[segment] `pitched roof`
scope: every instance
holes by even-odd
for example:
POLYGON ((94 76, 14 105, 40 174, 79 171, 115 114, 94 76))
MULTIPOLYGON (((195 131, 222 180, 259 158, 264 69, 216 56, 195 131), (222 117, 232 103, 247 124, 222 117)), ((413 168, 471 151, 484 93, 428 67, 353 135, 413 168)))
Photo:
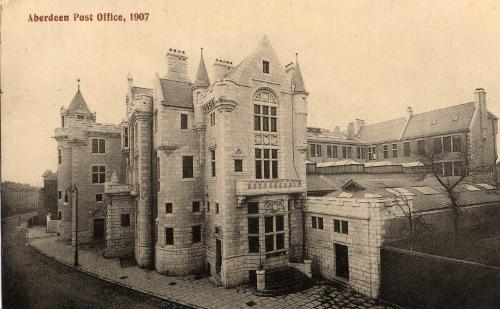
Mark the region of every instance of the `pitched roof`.
POLYGON ((195 79, 193 84, 193 88, 206 88, 210 86, 210 82, 207 71, 204 61, 203 56, 203 50, 201 50, 201 55, 195 79))
POLYGON ((409 120, 408 124, 402 137, 403 139, 429 135, 435 135, 465 130, 469 128, 474 112, 474 102, 470 102, 464 104, 452 106, 427 112, 412 115, 409 120))
POLYGON ((151 96, 153 92, 153 90, 149 88, 148 88, 133 86, 131 90, 132 92, 133 97, 135 97, 137 95, 146 95, 151 96))
POLYGON ((356 139, 348 138, 347 134, 343 132, 339 132, 331 131, 324 129, 309 127, 307 129, 307 139, 313 141, 323 141, 332 143, 336 143, 336 142, 340 143, 359 144, 363 144, 363 142, 356 139))
POLYGON ((251 83, 252 78, 256 78, 272 82, 281 83, 285 82, 285 72, 284 68, 276 54, 276 53, 267 37, 268 36, 263 36, 254 51, 233 69, 229 73, 225 78, 226 79, 242 83, 249 84, 251 83), (268 61, 270 65, 269 73, 263 73, 262 68, 262 61, 268 61))
POLYGON ((193 109, 193 98, 191 84, 187 82, 176 81, 167 79, 160 79, 161 90, 163 95, 163 99, 162 104, 166 106, 186 108, 193 109))
POLYGON ((293 72, 292 80, 292 84, 295 86, 294 91, 298 93, 302 92, 303 93, 307 93, 300 69, 300 67, 298 61, 293 72))
POLYGON ((402 117, 403 118, 399 118, 383 122, 367 125, 362 126, 356 136, 356 138, 368 143, 375 143, 379 142, 397 140, 399 139, 404 128, 406 123, 406 118, 402 117))
POLYGON ((87 104, 82 95, 80 91, 79 86, 78 89, 67 110, 68 113, 90 114, 91 114, 91 112, 87 105, 87 104))

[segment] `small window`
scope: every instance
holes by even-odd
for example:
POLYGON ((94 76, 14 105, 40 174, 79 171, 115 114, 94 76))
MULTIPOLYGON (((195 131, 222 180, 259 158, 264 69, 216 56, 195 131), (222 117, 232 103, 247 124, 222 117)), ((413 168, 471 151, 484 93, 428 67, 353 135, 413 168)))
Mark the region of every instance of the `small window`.
POLYGON ((235 168, 235 172, 242 172, 243 170, 243 160, 241 159, 236 159, 234 160, 235 168))
POLYGON ((347 221, 334 219, 333 221, 334 225, 334 232, 337 233, 348 234, 348 223, 347 221))
POLYGON ((128 148, 129 147, 128 143, 129 145, 129 132, 128 134, 129 130, 128 127, 124 127, 123 136, 124 134, 124 148, 128 148))
POLYGON ((383 145, 383 155, 384 159, 388 159, 389 155, 388 145, 383 145))
POLYGON ((121 217, 121 225, 122 227, 126 227, 130 226, 130 214, 122 214, 121 217))
POLYGON ((425 153, 425 140, 418 140, 417 143, 417 149, 418 155, 424 155, 425 153))
POLYGON ((324 230, 323 229, 323 219, 322 217, 318 217, 317 220, 318 225, 318 229, 324 230))
POLYGON ((396 144, 392 144, 392 156, 393 158, 397 158, 398 154, 398 145, 396 144))
POLYGON ((192 237, 193 243, 196 243, 201 242, 201 226, 199 225, 195 226, 192 226, 192 237))
POLYGON ((210 213, 211 209, 210 208, 210 203, 211 202, 207 201, 207 213, 210 213))
POLYGON ((270 70, 269 62, 264 60, 263 63, 263 73, 269 74, 269 68, 270 70))
POLYGON ((348 221, 341 221, 342 225, 341 223, 342 230, 342 234, 348 234, 348 221))
POLYGON ((450 153, 452 150, 452 140, 451 136, 446 136, 448 137, 443 137, 443 152, 446 153, 450 153))
POLYGON ((216 203, 215 206, 215 213, 218 214, 219 214, 219 203, 216 203))
POLYGON ((58 191, 58 198, 59 200, 62 199, 62 191, 58 191))
POLYGON ((259 234, 259 217, 249 217, 248 220, 248 233, 251 234, 259 234))
POLYGON ((171 213, 173 212, 173 208, 172 203, 168 203, 170 202, 166 203, 165 204, 165 213, 171 213))
MULTIPOLYGON (((155 110, 153 118, 153 122, 154 132, 157 132, 158 130, 158 112, 159 111, 155 110)), ((138 135, 138 134, 137 130, 134 132, 135 138, 136 139, 138 135)), ((135 127, 137 128, 137 126, 135 127)))
POLYGON ((338 220, 334 219, 334 232, 339 233, 340 233, 340 220, 338 220))
POLYGON ((434 153, 437 154, 441 153, 443 152, 442 139, 440 138, 434 138, 434 153))
POLYGON ((165 245, 173 245, 174 243, 174 241, 173 228, 165 228, 165 245))
POLYGON ((56 150, 58 151, 58 164, 61 164, 62 162, 62 153, 61 149, 56 150))
POLYGON ((191 156, 183 156, 183 178, 193 178, 193 157, 191 156))
POLYGON ((259 247, 259 236, 250 236, 248 237, 249 247, 249 253, 256 253, 260 252, 259 247))
POLYGON ((192 210, 194 213, 199 212, 200 212, 200 202, 198 201, 196 201, 192 203, 192 210))
POLYGON ((95 201, 98 202, 102 202, 103 200, 103 194, 96 194, 95 197, 95 201))
POLYGON ((61 220, 62 218, 62 213, 60 210, 58 213, 58 220, 61 220))
POLYGON ((216 115, 215 112, 212 112, 210 115, 210 124, 211 126, 215 126, 215 119, 216 115))
POLYGON ((181 114, 181 129, 188 129, 188 115, 186 114, 181 114))
POLYGON ((453 152, 461 152, 461 137, 460 135, 456 135, 452 137, 453 141, 453 152))
POLYGON ((216 177, 216 155, 215 150, 211 150, 210 152, 211 160, 211 175, 212 177, 216 177))
POLYGON ((92 153, 105 153, 105 140, 103 139, 92 139, 92 153))
POLYGON ((317 218, 314 216, 312 216, 312 228, 315 228, 316 230, 317 226, 317 218))
POLYGON ((99 183, 105 183, 106 170, 105 166, 101 165, 94 165, 96 166, 92 166, 92 183, 96 184, 99 183))

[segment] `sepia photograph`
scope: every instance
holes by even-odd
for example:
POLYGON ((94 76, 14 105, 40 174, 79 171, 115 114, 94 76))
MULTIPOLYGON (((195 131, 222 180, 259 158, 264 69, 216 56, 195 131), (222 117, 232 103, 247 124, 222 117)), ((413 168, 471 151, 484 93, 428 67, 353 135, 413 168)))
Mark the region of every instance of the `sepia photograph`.
POLYGON ((1 236, 1 308, 298 308, 437 308, 500 308, 500 175, 498 120, 500 113, 500 3, 493 0, 464 1, 342 0, 234 0, 87 0, 0 0, 1 236))

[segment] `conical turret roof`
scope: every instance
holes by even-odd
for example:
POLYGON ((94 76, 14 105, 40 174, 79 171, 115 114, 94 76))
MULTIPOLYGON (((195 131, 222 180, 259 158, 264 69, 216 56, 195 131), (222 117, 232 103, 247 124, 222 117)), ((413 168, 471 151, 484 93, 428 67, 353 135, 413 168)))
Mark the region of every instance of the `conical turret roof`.
POLYGON ((298 57, 297 57, 295 69, 293 73, 292 79, 292 83, 294 86, 294 91, 296 92, 300 92, 307 93, 300 69, 300 67, 298 61, 298 57))
POLYGON ((78 85, 78 89, 67 110, 68 113, 87 114, 91 114, 91 112, 82 94, 81 93, 80 88, 78 85))
POLYGON ((201 55, 199 65, 198 67, 196 76, 193 84, 193 88, 206 88, 210 86, 210 82, 207 71, 204 61, 203 56, 203 49, 201 49, 201 55))

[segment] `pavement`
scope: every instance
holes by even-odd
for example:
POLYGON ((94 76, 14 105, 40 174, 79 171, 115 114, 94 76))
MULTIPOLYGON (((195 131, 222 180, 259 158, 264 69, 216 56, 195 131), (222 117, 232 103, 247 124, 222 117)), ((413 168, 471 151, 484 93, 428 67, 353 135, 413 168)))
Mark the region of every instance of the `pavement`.
MULTIPOLYGON (((304 291, 276 297, 261 297, 254 295, 251 287, 245 286, 234 288, 226 288, 214 285, 209 278, 201 278, 193 276, 175 277, 161 275, 153 271, 142 269, 136 266, 121 267, 118 259, 108 259, 103 257, 101 248, 85 246, 79 249, 79 260, 80 266, 76 269, 87 274, 101 279, 139 292, 175 303, 195 308, 214 308, 218 309, 241 308, 380 308, 390 308, 382 305, 378 305, 375 301, 356 293, 339 289, 325 282, 319 282, 311 288, 304 291)), ((55 235, 46 233, 44 226, 28 229, 28 244, 40 253, 60 262, 72 267, 74 250, 71 246, 57 241, 55 235)))
MULTIPOLYGON (((182 305, 135 291, 85 274, 38 253, 26 244, 26 237, 27 231, 25 223, 18 226, 18 217, 12 217, 2 218, 2 308, 35 308, 39 309, 78 308, 143 308, 147 309, 160 308, 187 308, 182 305)), ((47 237, 43 228, 38 231, 34 229, 30 229, 32 237, 47 237)), ((26 221, 32 214, 22 214, 22 222, 26 221)))

